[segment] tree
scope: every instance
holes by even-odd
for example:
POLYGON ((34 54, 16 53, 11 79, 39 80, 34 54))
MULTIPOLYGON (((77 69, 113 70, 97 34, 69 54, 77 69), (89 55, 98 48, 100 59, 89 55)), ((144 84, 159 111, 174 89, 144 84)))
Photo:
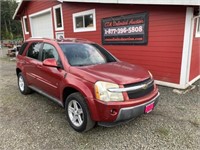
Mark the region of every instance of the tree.
POLYGON ((1 23, 1 40, 4 39, 8 39, 12 40, 16 38, 22 38, 22 31, 20 22, 12 19, 12 15, 13 16, 18 5, 15 0, 1 0, 0 3, 0 13, 1 19, 0 17, 1 23))

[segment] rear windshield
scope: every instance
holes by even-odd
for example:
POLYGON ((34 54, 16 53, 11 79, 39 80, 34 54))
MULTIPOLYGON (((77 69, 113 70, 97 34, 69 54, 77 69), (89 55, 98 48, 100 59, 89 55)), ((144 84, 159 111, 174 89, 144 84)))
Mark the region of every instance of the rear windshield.
POLYGON ((104 49, 98 45, 96 44, 91 44, 73 43, 64 43, 60 44, 60 46, 63 51, 65 55, 68 60, 69 64, 72 66, 85 66, 98 64, 102 64, 111 62, 115 62, 116 60, 113 56, 104 49))

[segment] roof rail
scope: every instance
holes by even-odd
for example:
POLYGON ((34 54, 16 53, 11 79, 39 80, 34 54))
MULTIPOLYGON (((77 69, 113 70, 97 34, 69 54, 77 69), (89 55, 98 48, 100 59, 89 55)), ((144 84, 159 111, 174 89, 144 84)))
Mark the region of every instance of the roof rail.
POLYGON ((64 38, 60 39, 55 39, 59 42, 92 42, 88 40, 87 39, 79 38, 78 38, 64 38))
POLYGON ((65 38, 55 39, 43 37, 31 37, 27 40, 35 39, 39 39, 50 40, 60 42, 92 42, 88 40, 87 39, 79 38, 65 38))
POLYGON ((45 39, 49 40, 53 40, 55 39, 44 37, 31 37, 28 39, 45 39))

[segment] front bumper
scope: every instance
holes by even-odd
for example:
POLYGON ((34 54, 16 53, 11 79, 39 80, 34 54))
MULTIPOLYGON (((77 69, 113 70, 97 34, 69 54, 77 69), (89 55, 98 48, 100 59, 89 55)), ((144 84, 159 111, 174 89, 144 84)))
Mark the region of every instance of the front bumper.
POLYGON ((146 106, 152 103, 154 103, 154 107, 155 107, 159 99, 159 94, 160 96, 159 92, 153 99, 147 102, 136 106, 130 107, 125 107, 120 109, 116 119, 114 122, 98 122, 99 125, 104 126, 108 126, 106 127, 117 125, 117 124, 131 120, 145 113, 145 110, 146 106))

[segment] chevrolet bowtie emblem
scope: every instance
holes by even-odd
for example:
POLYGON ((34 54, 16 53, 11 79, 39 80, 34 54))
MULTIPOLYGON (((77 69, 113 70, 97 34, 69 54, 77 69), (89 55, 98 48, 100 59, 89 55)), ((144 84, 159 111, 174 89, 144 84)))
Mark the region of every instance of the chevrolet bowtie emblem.
POLYGON ((148 85, 146 84, 144 84, 142 88, 145 90, 146 88, 147 90, 148 85))

